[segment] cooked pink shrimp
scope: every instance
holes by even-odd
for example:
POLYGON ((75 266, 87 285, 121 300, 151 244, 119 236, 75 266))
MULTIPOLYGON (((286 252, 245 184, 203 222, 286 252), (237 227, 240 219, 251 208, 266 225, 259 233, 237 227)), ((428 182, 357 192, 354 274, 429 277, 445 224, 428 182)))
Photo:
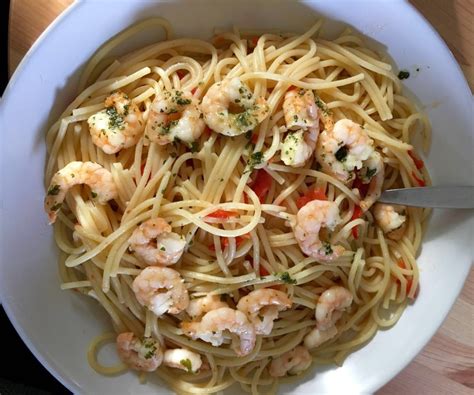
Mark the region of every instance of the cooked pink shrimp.
POLYGON ((57 213, 61 206, 69 189, 76 185, 85 184, 91 188, 91 195, 98 203, 103 204, 117 196, 117 189, 110 172, 97 163, 76 161, 69 163, 55 174, 51 180, 44 203, 44 208, 48 215, 50 224, 54 223, 57 217, 57 213))
POLYGON ((125 93, 118 91, 107 97, 104 102, 106 109, 95 114, 88 118, 89 130, 92 138, 92 142, 108 154, 114 154, 124 148, 128 148, 136 145, 143 133, 144 125, 142 114, 137 105, 131 101, 125 93))
POLYGON ((326 227, 333 230, 340 221, 339 210, 337 204, 329 201, 314 200, 309 202, 298 211, 296 218, 296 224, 294 228, 295 237, 303 253, 324 262, 333 260, 340 256, 346 250, 341 246, 336 246, 320 240, 319 233, 322 227, 326 227))
POLYGON ((292 306, 292 302, 284 292, 277 290, 267 288, 263 289, 254 290, 244 297, 240 299, 236 308, 246 314, 255 327, 256 334, 260 334, 267 335, 271 333, 273 326, 273 321, 278 318, 278 313, 291 307, 292 306))
POLYGON ((179 235, 171 231, 171 227, 163 218, 154 218, 146 221, 137 227, 129 239, 131 249, 135 251, 137 255, 150 265, 171 265, 177 262, 181 257, 184 251, 186 244, 185 240, 179 235))
POLYGON ((140 272, 133 282, 132 288, 139 303, 153 312, 159 317, 167 312, 171 314, 177 314, 184 310, 188 306, 189 300, 188 292, 178 271, 165 267, 149 266, 140 272))
POLYGON ((315 104, 314 93, 310 90, 299 89, 297 90, 293 89, 288 91, 285 95, 283 107, 286 125, 290 131, 286 136, 281 146, 281 159, 287 166, 299 167, 303 166, 308 159, 312 156, 315 149, 319 133, 319 125, 318 110, 315 104))
POLYGON ((210 311, 223 307, 228 307, 228 304, 221 300, 219 295, 207 295, 203 297, 195 299, 192 299, 186 309, 186 311, 191 318, 196 318, 201 316, 210 311))
POLYGON ((224 330, 237 335, 240 339, 240 346, 233 338, 232 343, 233 350, 240 356, 248 355, 254 348, 256 339, 255 328, 249 321, 246 315, 240 311, 232 309, 228 307, 222 307, 205 314, 200 322, 182 322, 181 327, 184 334, 195 340, 199 339, 210 343, 214 346, 219 346, 225 341, 224 330))
POLYGON ((120 359, 132 368, 136 370, 150 372, 156 370, 161 364, 163 360, 163 354, 160 346, 158 342, 151 338, 146 338, 142 340, 138 339, 132 332, 125 332, 118 335, 116 340, 117 350, 120 359))
POLYGON ((269 108, 264 97, 254 98, 250 89, 237 77, 230 79, 225 79, 212 85, 203 98, 201 107, 204 115, 204 119, 209 128, 218 133, 228 136, 237 136, 253 129, 269 115, 269 108), (244 111, 237 113, 232 113, 230 107, 233 106, 244 111))
POLYGON ((152 103, 149 116, 147 121, 145 134, 150 140, 159 144, 164 145, 177 141, 182 141, 189 144, 198 139, 201 135, 205 127, 198 101, 190 92, 185 92, 176 90, 170 91, 158 91, 152 103))
POLYGON ((362 168, 364 162, 374 152, 373 141, 361 127, 361 126, 348 119, 343 119, 336 122, 332 130, 324 130, 319 136, 316 149, 316 153, 323 170, 333 175, 337 178, 346 183, 352 180, 355 176, 354 171, 362 168))
POLYGON ((304 166, 307 160, 313 155, 319 133, 319 128, 313 127, 306 130, 299 130, 295 132, 289 132, 286 136, 281 146, 281 159, 287 166, 298 167, 304 166))
POLYGON ((311 355, 308 351, 304 346, 298 346, 292 350, 291 350, 272 360, 269 368, 269 372, 270 376, 275 377, 282 377, 287 375, 297 375, 308 369, 312 363, 312 359, 311 355))
POLYGON ((189 373, 195 373, 200 370, 202 364, 202 360, 200 354, 191 351, 186 349, 179 348, 175 349, 167 349, 164 354, 163 365, 187 371, 189 373))
POLYGON ((394 206, 386 204, 376 203, 373 210, 375 220, 384 233, 392 240, 399 240, 403 235, 406 228, 406 216, 402 214, 406 211, 404 206, 394 206))
POLYGON ((286 125, 289 130, 294 130, 314 128, 319 129, 318 109, 315 103, 315 98, 313 93, 311 90, 297 89, 293 89, 286 92, 283 104, 283 108, 286 125))
POLYGON ((353 297, 350 291, 343 287, 339 286, 334 286, 323 292, 319 298, 316 306, 315 315, 318 329, 322 330, 326 330, 333 326, 347 308, 349 308, 352 303, 353 297))
POLYGON ((381 195, 384 178, 384 164, 381 155, 376 151, 374 151, 369 158, 365 161, 362 170, 358 173, 363 183, 369 183, 369 187, 366 195, 362 201, 361 199, 360 206, 363 211, 367 211, 377 200, 381 195))
POLYGON ((338 332, 336 326, 332 326, 325 330, 321 329, 317 327, 313 328, 304 338, 304 345, 309 349, 315 348, 336 336, 338 332))
POLYGON ((348 290, 340 286, 334 286, 323 292, 319 298, 316 306, 315 315, 317 325, 310 333, 305 336, 304 343, 307 348, 314 348, 331 339, 337 335, 338 331, 335 324, 339 320, 346 309, 352 304, 353 296, 348 290))

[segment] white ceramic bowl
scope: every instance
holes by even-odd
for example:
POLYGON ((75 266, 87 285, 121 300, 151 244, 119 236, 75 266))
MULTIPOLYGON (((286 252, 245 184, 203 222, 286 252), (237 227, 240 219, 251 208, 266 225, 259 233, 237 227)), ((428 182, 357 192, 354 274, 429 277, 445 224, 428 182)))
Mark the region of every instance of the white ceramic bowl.
MULTIPOLYGON (((54 241, 42 207, 45 154, 44 136, 46 127, 74 97, 80 68, 100 45, 116 33, 138 20, 154 15, 164 16, 174 25, 179 35, 209 37, 214 26, 229 27, 233 24, 249 27, 303 31, 320 15, 337 22, 327 22, 332 29, 342 29, 342 20, 384 46, 400 67, 411 69, 412 75, 405 84, 425 106, 433 125, 433 147, 426 163, 432 174, 434 184, 472 184, 473 153, 472 109, 471 94, 464 78, 452 55, 437 34, 409 4, 397 1, 369 1, 360 3, 337 1, 227 1, 207 0, 190 2, 181 0, 164 2, 78 1, 44 33, 29 52, 13 76, 2 100, 0 114, 2 137, 1 173, 2 199, 0 209, 2 226, 0 287, 3 304, 16 329, 37 358, 70 390, 81 393, 150 393, 154 384, 140 385, 135 375, 128 374, 114 378, 99 377, 86 363, 86 349, 91 339, 109 326, 106 314, 92 302, 72 293, 59 291, 54 241)), ((440 325, 461 289, 472 260, 473 213, 464 211, 435 210, 419 261, 421 276, 421 290, 415 304, 410 306, 394 328, 380 333, 366 346, 348 358, 343 367, 324 369, 306 376, 297 385, 281 389, 286 393, 357 393, 374 391, 393 377, 420 351, 440 325)), ((138 38, 134 45, 157 39, 157 34, 138 38)), ((161 385, 152 390, 166 393, 161 385)))

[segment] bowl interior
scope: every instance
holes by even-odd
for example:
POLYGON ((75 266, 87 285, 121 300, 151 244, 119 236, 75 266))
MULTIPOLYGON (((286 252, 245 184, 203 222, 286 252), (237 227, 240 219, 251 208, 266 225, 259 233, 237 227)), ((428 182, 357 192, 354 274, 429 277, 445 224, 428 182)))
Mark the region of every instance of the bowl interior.
MULTIPOLYGON (((1 159, 2 189, 1 222, 2 226, 0 291, 5 309, 20 335, 41 362, 72 391, 90 393, 150 393, 150 385, 140 385, 136 376, 130 373, 114 378, 101 377, 87 365, 86 352, 91 339, 110 327, 107 315, 91 301, 70 292, 59 291, 56 260, 57 252, 43 209, 43 174, 45 159, 44 135, 47 125, 58 116, 75 95, 79 69, 103 42, 136 21, 152 16, 162 16, 172 23, 178 36, 209 38, 214 27, 230 28, 234 25, 261 29, 303 32, 319 17, 327 18, 325 32, 330 35, 342 29, 346 23, 368 37, 368 46, 385 49, 401 68, 418 69, 405 84, 425 108, 433 125, 433 145, 426 163, 436 184, 472 184, 472 107, 471 96, 463 76, 449 51, 429 25, 406 3, 393 1, 363 2, 355 7, 352 2, 284 1, 227 1, 207 0, 192 2, 182 0, 157 2, 120 2, 120 6, 113 6, 107 1, 82 1, 75 3, 60 20, 55 23, 29 53, 13 77, 2 100, 0 126, 4 133, 1 159), (84 24, 91 25, 94 29, 84 29, 84 24)), ((420 258, 421 290, 416 302, 407 309, 397 325, 388 331, 379 332, 370 343, 348 358, 342 367, 318 368, 295 384, 281 389, 286 393, 372 392, 396 374, 416 355, 438 328, 461 289, 472 260, 473 211, 435 210, 420 258)), ((160 39, 163 35, 158 31, 150 31, 126 44, 132 48, 160 39)), ((113 359, 113 350, 107 349, 101 358, 113 359)), ((160 385, 159 392, 170 392, 160 385)))

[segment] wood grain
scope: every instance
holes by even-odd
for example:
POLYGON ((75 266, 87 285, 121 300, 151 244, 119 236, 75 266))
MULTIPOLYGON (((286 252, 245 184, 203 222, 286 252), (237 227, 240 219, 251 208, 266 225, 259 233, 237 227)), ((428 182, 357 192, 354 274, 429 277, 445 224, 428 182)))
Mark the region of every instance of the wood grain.
MULTIPOLYGON (((378 395, 453 394, 459 395, 474 394, 474 271, 472 269, 463 291, 443 325, 434 337, 413 362, 396 377, 377 392, 378 395)), ((474 89, 474 77, 473 73, 474 59, 474 0, 411 0, 412 4, 423 14, 438 31, 450 48, 465 73, 472 91, 474 89)), ((27 51, 41 33, 73 0, 11 0, 9 47, 9 69, 11 74, 27 51)))

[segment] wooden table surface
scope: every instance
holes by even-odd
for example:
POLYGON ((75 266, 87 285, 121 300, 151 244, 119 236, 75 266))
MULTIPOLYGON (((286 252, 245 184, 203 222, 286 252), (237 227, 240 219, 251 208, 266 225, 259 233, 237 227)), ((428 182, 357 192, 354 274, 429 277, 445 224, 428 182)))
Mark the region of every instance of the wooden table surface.
MULTIPOLYGON (((378 395, 414 394, 474 394, 474 271, 472 269, 463 291, 443 325, 430 342, 408 367, 379 391, 378 395)), ((474 0, 412 0, 412 2, 439 32, 449 46, 464 72, 472 90, 474 91, 474 0)), ((27 51, 42 31, 70 4, 73 0, 11 0, 9 47, 9 69, 11 74, 27 51)))

